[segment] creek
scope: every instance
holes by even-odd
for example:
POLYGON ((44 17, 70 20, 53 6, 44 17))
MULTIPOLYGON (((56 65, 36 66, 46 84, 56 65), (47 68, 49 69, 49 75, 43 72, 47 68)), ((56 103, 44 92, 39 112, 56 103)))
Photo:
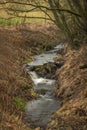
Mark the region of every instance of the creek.
POLYGON ((63 49, 63 45, 59 44, 61 45, 56 46, 53 50, 47 52, 39 55, 36 55, 34 56, 35 60, 29 63, 28 62, 25 68, 27 72, 31 77, 32 80, 34 84, 34 91, 37 93, 39 93, 39 97, 38 98, 31 101, 27 102, 25 115, 25 119, 24 119, 26 123, 31 125, 32 126, 37 127, 41 127, 42 130, 44 130, 46 126, 51 120, 52 116, 56 111, 57 110, 60 108, 60 100, 56 98, 55 98, 54 94, 56 90, 55 83, 56 85, 56 80, 54 79, 50 79, 46 78, 45 74, 43 77, 42 77, 36 73, 36 71, 31 68, 35 67, 42 66, 45 64, 50 63, 55 63, 55 61, 53 59, 58 53, 59 50, 63 49))

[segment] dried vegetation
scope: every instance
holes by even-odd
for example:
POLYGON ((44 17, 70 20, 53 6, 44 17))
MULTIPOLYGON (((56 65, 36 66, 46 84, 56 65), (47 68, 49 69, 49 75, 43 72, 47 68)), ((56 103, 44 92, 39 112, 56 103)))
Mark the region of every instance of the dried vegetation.
POLYGON ((0 129, 3 130, 30 130, 30 128, 25 125, 24 124, 22 120, 23 114, 24 102, 26 102, 26 101, 36 97, 36 95, 31 91, 33 84, 30 78, 25 72, 22 67, 23 63, 27 58, 29 59, 33 59, 33 54, 36 54, 41 52, 41 48, 43 50, 42 46, 46 46, 48 42, 48 39, 50 39, 49 42, 52 43, 57 41, 57 34, 56 36, 57 29, 51 24, 43 25, 41 26, 40 24, 36 25, 32 24, 30 25, 26 25, 26 29, 24 24, 16 27, 2 28, 1 26, 0 31, 0 129), (53 30, 54 27, 54 32, 53 30), (23 99, 23 103, 22 101, 23 99))
POLYGON ((87 128, 87 45, 85 44, 84 44, 77 50, 68 48, 68 49, 64 56, 65 63, 64 64, 61 68, 57 70, 56 75, 58 79, 59 88, 57 89, 56 94, 57 97, 61 98, 62 104, 61 108, 57 111, 53 118, 53 120, 48 127, 47 130, 55 130, 53 129, 60 130, 62 129, 67 130, 86 130, 87 128))

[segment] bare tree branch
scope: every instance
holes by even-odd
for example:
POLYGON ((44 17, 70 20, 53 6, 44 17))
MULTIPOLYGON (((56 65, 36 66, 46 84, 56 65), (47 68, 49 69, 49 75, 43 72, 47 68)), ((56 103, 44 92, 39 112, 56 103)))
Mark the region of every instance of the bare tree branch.
MULTIPOLYGON (((39 5, 39 6, 34 4, 23 2, 19 2, 15 1, 11 2, 13 1, 8 2, 10 1, 6 2, 0 2, 0 4, 18 4, 32 6, 38 8, 42 8, 46 9, 50 11, 52 10, 56 10, 65 12, 75 15, 79 17, 81 17, 81 15, 74 12, 70 10, 66 9, 54 8, 50 8, 46 6, 39 5)), ((27 11, 23 10, 25 11, 21 11, 24 12, 29 12, 27 11)))

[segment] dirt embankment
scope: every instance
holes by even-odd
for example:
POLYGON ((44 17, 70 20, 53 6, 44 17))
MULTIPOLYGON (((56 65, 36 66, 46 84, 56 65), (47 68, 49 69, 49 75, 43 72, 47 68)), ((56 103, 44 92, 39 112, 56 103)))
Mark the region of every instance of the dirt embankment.
POLYGON ((24 105, 26 101, 31 99, 35 97, 36 96, 32 91, 32 89, 31 89, 33 85, 30 78, 24 71, 22 67, 22 64, 32 60, 33 58, 33 54, 36 54, 41 52, 41 51, 50 49, 53 46, 49 45, 52 44, 52 45, 57 42, 57 31, 58 31, 55 26, 51 24, 43 25, 37 24, 39 25, 31 24, 29 25, 21 25, 16 27, 4 28, 0 28, 0 129, 3 130, 30 130, 30 128, 25 125, 24 124, 22 121, 23 110, 25 106, 24 105))
POLYGON ((56 75, 58 79, 59 88, 57 89, 56 96, 60 98, 61 98, 62 104, 61 108, 58 110, 54 116, 52 121, 48 126, 47 130, 87 130, 87 44, 82 44, 81 48, 78 50, 74 50, 69 48, 63 58, 64 58, 65 63, 64 64, 61 68, 57 70, 56 75))

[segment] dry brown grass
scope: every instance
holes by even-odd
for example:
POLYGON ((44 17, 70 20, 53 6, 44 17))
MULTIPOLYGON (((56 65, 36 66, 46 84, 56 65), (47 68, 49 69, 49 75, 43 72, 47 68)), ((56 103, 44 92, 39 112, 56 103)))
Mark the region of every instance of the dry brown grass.
POLYGON ((65 130, 87 130, 87 46, 86 44, 83 44, 79 50, 73 50, 69 48, 65 56, 64 55, 65 63, 57 72, 58 82, 60 87, 58 89, 56 93, 56 96, 61 98, 62 100, 62 106, 59 111, 58 110, 54 117, 54 122, 50 124, 48 129, 52 130, 56 129, 60 130, 63 128, 65 128, 65 130), (86 67, 84 67, 85 65, 86 67), (51 129, 50 128, 51 126, 51 129))
POLYGON ((32 96, 26 92, 23 92, 21 88, 21 87, 30 84, 28 85, 32 85, 31 81, 30 80, 25 82, 24 80, 23 71, 21 71, 20 63, 19 58, 20 60, 19 54, 21 57, 22 53, 20 55, 18 48, 19 45, 18 46, 15 46, 15 42, 19 42, 17 43, 20 44, 21 40, 19 38, 20 42, 15 38, 19 35, 14 31, 14 34, 13 32, 9 32, 9 30, 0 30, 0 63, 0 111, 1 125, 0 123, 1 130, 15 130, 24 129, 25 127, 25 125, 21 122, 21 118, 20 116, 21 112, 20 112, 19 108, 16 107, 13 103, 13 98, 16 96, 24 98, 24 93, 26 93, 25 96, 32 98, 32 96), (20 121, 17 119, 20 118, 20 121), (18 116, 15 115, 18 114, 18 116))
POLYGON ((47 45, 48 41, 49 37, 50 38, 49 42, 53 43, 52 44, 57 41, 57 34, 56 36, 57 31, 55 26, 47 24, 48 25, 42 25, 42 27, 39 23, 38 25, 33 24, 29 25, 21 25, 16 27, 4 28, 0 28, 0 130, 30 130, 30 128, 28 127, 22 122, 23 112, 18 106, 13 103, 13 98, 16 97, 22 98, 22 99, 26 101, 31 99, 35 97, 34 96, 29 90, 23 90, 22 88, 25 86, 31 87, 33 86, 32 82, 30 78, 24 71, 22 67, 22 64, 25 59, 28 58, 32 59, 33 55, 33 54, 40 53, 43 49, 42 45, 47 45), (40 49, 37 48, 40 47, 40 49), (55 40, 54 38, 55 36, 55 40), (38 49, 38 53, 37 51, 38 49))

